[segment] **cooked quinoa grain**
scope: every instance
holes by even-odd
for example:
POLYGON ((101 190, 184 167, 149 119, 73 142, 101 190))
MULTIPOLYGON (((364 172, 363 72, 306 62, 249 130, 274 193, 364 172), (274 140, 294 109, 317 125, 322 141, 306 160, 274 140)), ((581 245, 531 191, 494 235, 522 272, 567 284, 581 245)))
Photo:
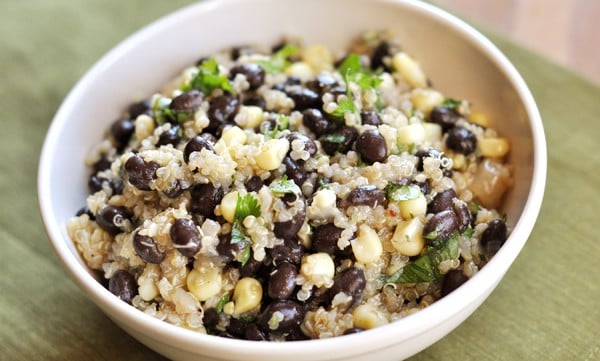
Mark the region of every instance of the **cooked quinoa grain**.
POLYGON ((511 170, 504 160, 511 144, 493 130, 488 116, 483 127, 481 112, 471 112, 468 100, 456 100, 430 87, 431 82, 417 60, 384 34, 369 34, 357 40, 346 54, 336 54, 322 45, 303 46, 285 41, 268 51, 244 46, 206 57, 184 70, 160 91, 134 103, 108 129, 104 140, 93 149, 87 161, 92 171, 88 184, 89 193, 85 204, 65 226, 87 265, 108 280, 107 288, 119 298, 153 317, 199 332, 242 339, 279 341, 330 337, 359 332, 398 320, 423 308, 457 288, 480 270, 503 244, 509 231, 499 208, 502 196, 511 184, 511 170))

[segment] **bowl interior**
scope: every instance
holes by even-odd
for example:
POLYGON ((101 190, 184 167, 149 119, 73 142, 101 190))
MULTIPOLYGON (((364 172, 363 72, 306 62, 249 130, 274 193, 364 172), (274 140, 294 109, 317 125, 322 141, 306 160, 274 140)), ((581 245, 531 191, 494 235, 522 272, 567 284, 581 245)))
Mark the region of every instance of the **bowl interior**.
MULTIPOLYGON (((512 148, 509 160, 514 167, 515 183, 504 204, 509 224, 515 227, 529 199, 532 182, 539 182, 540 175, 534 173, 534 136, 530 118, 535 116, 534 125, 541 129, 533 100, 516 72, 491 44, 461 22, 427 5, 416 1, 306 0, 302 1, 280 0, 227 0, 205 2, 191 6, 145 28, 122 43, 98 62, 77 85, 60 108, 48 133, 40 162, 39 179, 39 192, 41 211, 51 240, 72 275, 86 270, 66 232, 65 223, 85 202, 88 171, 84 165, 84 159, 91 147, 99 141, 107 128, 131 102, 149 95, 175 76, 180 69, 193 63, 200 57, 233 45, 253 44, 272 45, 284 35, 300 36, 306 44, 322 43, 341 52, 354 37, 366 30, 391 30, 407 52, 419 60, 435 87, 451 97, 468 99, 479 109, 492 115, 493 127, 511 140, 512 148)), ((510 256, 508 265, 500 267, 500 274, 504 273, 524 243, 524 238, 510 256)), ((85 290, 98 294, 100 285, 88 285, 85 290)), ((534 219, 540 204, 533 204, 531 212, 534 219)), ((86 279, 74 276, 81 285, 86 279)), ((534 200, 541 203, 541 193, 534 200)))

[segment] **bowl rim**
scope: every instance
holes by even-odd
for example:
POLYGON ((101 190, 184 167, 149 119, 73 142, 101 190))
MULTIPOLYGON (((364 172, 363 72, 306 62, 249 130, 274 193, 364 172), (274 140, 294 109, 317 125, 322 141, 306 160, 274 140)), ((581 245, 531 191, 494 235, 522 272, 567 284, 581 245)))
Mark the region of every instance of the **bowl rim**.
POLYGON ((75 85, 61 104, 52 121, 45 138, 40 157, 38 171, 38 195, 39 207, 46 232, 58 257, 72 279, 101 309, 111 311, 106 315, 128 325, 152 330, 144 335, 153 339, 186 348, 201 346, 208 350, 232 350, 236 353, 251 355, 269 355, 309 354, 318 349, 319 353, 335 351, 340 358, 345 352, 357 353, 353 351, 339 351, 361 349, 361 354, 418 336, 453 316, 444 311, 448 309, 463 311, 467 306, 463 300, 472 298, 469 294, 480 293, 482 289, 493 289, 498 281, 498 273, 506 272, 525 244, 533 228, 541 207, 545 187, 547 167, 546 142, 541 117, 533 96, 519 73, 506 57, 490 40, 459 18, 433 5, 415 0, 375 0, 380 3, 396 5, 429 16, 451 28, 487 56, 506 77, 524 105, 533 137, 533 170, 529 193, 522 212, 507 241, 491 261, 463 286, 424 309, 395 322, 357 334, 324 339, 289 342, 258 342, 208 335, 185 329, 152 317, 117 299, 94 278, 79 261, 67 245, 70 240, 64 238, 61 229, 64 225, 57 222, 51 201, 49 182, 44 181, 51 172, 52 156, 62 128, 83 90, 91 85, 100 74, 133 45, 188 17, 196 17, 224 4, 230 4, 250 0, 207 0, 183 7, 150 23, 123 40, 98 60, 75 85), (347 348, 349 342, 353 342, 355 347, 347 348), (394 332, 395 338, 387 337, 394 332), (314 347, 308 348, 307 343, 314 347))

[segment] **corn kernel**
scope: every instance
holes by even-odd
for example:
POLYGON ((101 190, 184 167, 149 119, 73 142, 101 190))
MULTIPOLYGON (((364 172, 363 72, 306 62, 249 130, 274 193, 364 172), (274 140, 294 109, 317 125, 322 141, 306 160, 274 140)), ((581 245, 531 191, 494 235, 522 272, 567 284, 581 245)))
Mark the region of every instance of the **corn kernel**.
POLYGON ((318 287, 325 286, 330 286, 333 282, 333 278, 335 271, 335 265, 330 255, 321 251, 320 253, 311 254, 303 257, 300 271, 302 275, 316 286, 318 287))
POLYGON ((425 141, 428 141, 432 143, 441 141, 442 137, 442 129, 440 125, 435 123, 425 122, 423 125, 425 133, 425 141))
POLYGON ((142 140, 152 135, 155 128, 155 123, 153 119, 149 116, 144 113, 136 118, 135 123, 135 135, 138 140, 142 140))
POLYGON ((326 218, 333 215, 336 208, 336 195, 334 191, 329 189, 321 189, 314 194, 312 203, 309 207, 309 214, 314 218, 326 218))
POLYGON ((233 223, 235 219, 235 212, 239 193, 236 191, 232 191, 225 195, 222 200, 220 204, 220 208, 221 214, 229 223, 233 223))
POLYGON ((382 245, 379 237, 375 230, 366 225, 361 225, 359 228, 357 238, 351 242, 352 250, 357 261, 367 264, 378 260, 382 253, 382 245))
POLYGON ((188 290, 200 301, 205 301, 219 293, 222 286, 222 279, 220 271, 217 267, 206 267, 208 268, 194 269, 187 275, 186 283, 188 290))
POLYGON ((416 217, 407 221, 401 222, 397 225, 391 240, 392 244, 397 251, 407 256, 415 256, 420 254, 425 244, 423 236, 423 224, 420 218, 416 217))
POLYGON ((311 80, 314 76, 312 68, 307 63, 303 62, 295 62, 285 69, 285 73, 289 76, 293 76, 299 78, 303 82, 311 80))
POLYGON ((354 327, 365 329, 370 329, 387 324, 388 320, 384 316, 380 314, 375 307, 369 304, 364 304, 359 306, 352 312, 354 327))
POLYGON ((245 144, 247 140, 247 136, 245 132, 240 128, 236 126, 230 126, 232 127, 225 128, 222 133, 222 138, 226 145, 229 146, 236 144, 241 144, 241 145, 245 144))
POLYGON ((443 94, 435 90, 429 89, 415 89, 411 94, 411 100, 414 106, 425 114, 425 116, 429 115, 432 109, 442 104, 445 98, 443 94))
POLYGON ((412 199, 399 201, 399 207, 402 218, 409 219, 420 216, 425 215, 427 211, 427 201, 424 195, 420 191, 418 198, 412 199))
POLYGON ((233 298, 234 307, 233 314, 239 315, 254 309, 260 305, 263 291, 260 282, 253 278, 249 277, 245 277, 238 281, 234 289, 233 298))
POLYGON ((486 157, 503 157, 508 153, 510 149, 510 145, 507 139, 503 138, 483 138, 478 140, 477 145, 480 150, 482 155, 486 157))
POLYGON ((476 124, 480 125, 484 127, 488 127, 490 126, 490 122, 489 117, 486 113, 478 111, 472 111, 469 116, 469 121, 476 124))
POLYGON ((257 106, 246 106, 242 105, 240 109, 234 120, 237 125, 243 128, 249 129, 258 127, 264 119, 264 114, 261 108, 257 106))
POLYGON ((328 48, 323 45, 318 44, 316 45, 309 46, 302 49, 302 59, 312 68, 314 72, 319 72, 323 70, 331 70, 333 62, 333 56, 328 48))
POLYGON ((407 54, 403 52, 399 52, 393 56, 392 61, 393 68, 406 80, 408 84, 415 88, 425 88, 427 85, 427 78, 421 67, 418 62, 417 62, 407 54))
POLYGON ((261 146, 261 148, 254 158, 258 167, 264 170, 273 170, 278 168, 281 164, 290 147, 289 143, 287 139, 282 138, 280 139, 271 139, 261 146))
POLYGON ((399 144, 404 145, 418 145, 422 143, 425 139, 425 129, 422 123, 414 123, 402 127, 398 129, 397 134, 397 140, 399 144))

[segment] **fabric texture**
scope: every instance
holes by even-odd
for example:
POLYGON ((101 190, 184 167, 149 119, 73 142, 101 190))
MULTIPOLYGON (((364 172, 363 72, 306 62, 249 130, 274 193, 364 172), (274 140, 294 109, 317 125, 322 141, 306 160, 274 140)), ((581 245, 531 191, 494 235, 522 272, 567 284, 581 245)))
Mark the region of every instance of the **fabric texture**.
MULTIPOLYGON (((0 272, 0 360, 160 360, 164 359, 129 336, 108 319, 71 281, 61 267, 44 232, 37 205, 36 182, 39 154, 45 133, 57 108, 72 86, 99 57, 136 29, 169 12, 191 2, 190 0, 158 1, 127 0, 79 1, 3 0, 0 4, 0 101, 3 109, 0 148, 0 235, 2 260, 0 272)), ((545 198, 537 224, 526 246, 504 279, 485 303, 465 322, 449 335, 411 359, 413 360, 600 360, 600 290, 598 278, 600 247, 597 212, 600 204, 597 188, 600 183, 600 88, 496 35, 487 33, 521 72, 539 104, 547 136, 549 168, 545 198)))

